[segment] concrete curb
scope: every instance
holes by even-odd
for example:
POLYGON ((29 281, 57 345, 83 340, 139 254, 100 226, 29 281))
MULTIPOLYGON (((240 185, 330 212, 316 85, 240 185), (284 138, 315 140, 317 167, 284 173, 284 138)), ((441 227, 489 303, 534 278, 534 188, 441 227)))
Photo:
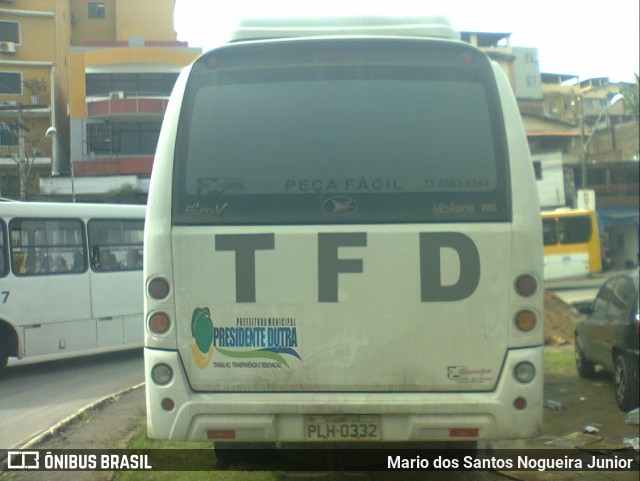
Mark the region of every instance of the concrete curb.
POLYGON ((24 450, 32 448, 56 435, 83 414, 90 411, 99 409, 110 403, 115 401, 121 396, 126 393, 143 387, 145 384, 144 382, 139 384, 106 396, 80 409, 74 413, 38 435, 19 447, 13 448, 15 449, 24 450))

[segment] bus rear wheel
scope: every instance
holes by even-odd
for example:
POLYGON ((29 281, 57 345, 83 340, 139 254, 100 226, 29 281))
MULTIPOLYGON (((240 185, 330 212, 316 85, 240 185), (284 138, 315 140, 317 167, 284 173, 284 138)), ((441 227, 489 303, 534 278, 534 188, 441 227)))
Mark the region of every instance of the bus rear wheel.
POLYGON ((8 350, 5 345, 4 341, 0 338, 0 378, 2 378, 6 370, 6 369, 8 362, 8 350))

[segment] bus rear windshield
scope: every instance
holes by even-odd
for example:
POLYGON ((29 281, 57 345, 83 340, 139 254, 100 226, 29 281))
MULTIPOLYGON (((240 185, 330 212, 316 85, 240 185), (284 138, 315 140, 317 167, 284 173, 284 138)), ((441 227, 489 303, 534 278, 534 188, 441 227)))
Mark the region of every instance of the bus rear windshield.
POLYGON ((495 221, 509 221, 506 154, 501 112, 489 62, 480 54, 464 57, 465 48, 453 48, 451 52, 415 47, 390 51, 366 43, 357 50, 357 57, 339 56, 343 44, 324 42, 322 52, 333 51, 341 61, 316 60, 307 44, 287 57, 279 52, 270 64, 268 51, 262 53, 258 66, 248 60, 225 63, 235 49, 246 50, 249 46, 230 47, 218 62, 206 57, 194 66, 187 85, 178 129, 173 221, 179 224, 294 224, 495 221))

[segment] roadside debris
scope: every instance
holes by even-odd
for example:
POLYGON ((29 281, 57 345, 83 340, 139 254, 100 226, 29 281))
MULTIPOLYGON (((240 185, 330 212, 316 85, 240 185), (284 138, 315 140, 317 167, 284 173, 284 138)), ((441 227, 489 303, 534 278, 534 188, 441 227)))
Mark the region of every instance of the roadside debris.
POLYGON ((640 438, 637 436, 633 437, 625 437, 622 439, 623 443, 628 445, 632 447, 634 450, 639 451, 640 449, 640 438))
POLYGON ((590 434, 579 432, 575 432, 565 436, 554 439, 545 443, 548 445, 567 448, 576 448, 581 447, 585 445, 594 443, 602 440, 602 437, 590 434))
POLYGON ((640 408, 636 408, 632 410, 628 412, 627 411, 625 422, 627 424, 634 425, 638 425, 640 421, 640 408))
POLYGON ((592 425, 587 425, 583 427, 583 432, 589 434, 597 434, 601 431, 598 428, 592 425))
POLYGON ((545 407, 546 407, 552 410, 565 410, 566 408, 564 404, 562 402, 554 400, 547 400, 545 403, 545 407))

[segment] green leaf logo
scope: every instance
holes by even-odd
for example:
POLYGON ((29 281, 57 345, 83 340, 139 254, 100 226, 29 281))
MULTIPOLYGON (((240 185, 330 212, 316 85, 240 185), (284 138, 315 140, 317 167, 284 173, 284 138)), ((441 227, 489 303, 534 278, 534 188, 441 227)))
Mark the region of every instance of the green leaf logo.
POLYGON ((213 325, 209 308, 196 308, 193 313, 192 318, 191 331, 200 352, 204 354, 208 353, 212 345, 213 339, 213 325))

